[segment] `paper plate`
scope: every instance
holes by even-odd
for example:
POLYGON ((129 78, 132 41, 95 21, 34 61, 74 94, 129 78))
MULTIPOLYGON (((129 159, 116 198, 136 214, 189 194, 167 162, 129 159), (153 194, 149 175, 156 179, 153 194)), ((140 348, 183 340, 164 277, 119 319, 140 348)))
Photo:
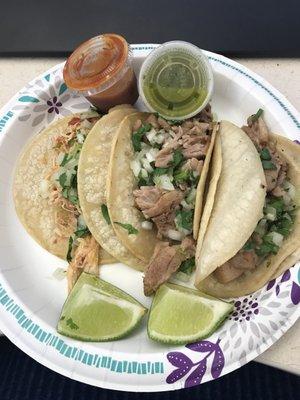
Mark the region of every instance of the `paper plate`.
MULTIPOLYGON (((62 63, 38 77, 21 90, 1 111, 0 122, 0 328, 18 347, 42 364, 70 378, 104 388, 131 391, 164 391, 188 387, 215 379, 239 367, 258 356, 276 341, 296 320, 300 313, 300 308, 296 306, 300 300, 300 268, 298 264, 254 294, 235 300, 235 309, 224 325, 208 339, 188 346, 170 347, 152 342, 148 339, 144 325, 127 339, 108 343, 83 343, 59 335, 55 329, 66 294, 66 282, 57 280, 52 276, 57 267, 66 267, 66 263, 47 253, 28 236, 18 220, 13 207, 11 188, 14 165, 21 150, 30 137, 36 134, 56 118, 87 109, 89 105, 85 99, 69 92, 62 78, 62 63)), ((206 52, 213 67, 215 83, 212 106, 219 119, 224 118, 240 125, 261 106, 265 111, 265 118, 271 129, 295 140, 300 138, 300 118, 298 113, 282 95, 264 80, 241 65, 217 54, 206 52)), ((149 299, 142 295, 142 274, 120 264, 101 267, 101 277, 117 285, 149 307, 149 299)), ((145 44, 133 46, 135 66, 137 73, 145 57, 156 45, 145 44)))

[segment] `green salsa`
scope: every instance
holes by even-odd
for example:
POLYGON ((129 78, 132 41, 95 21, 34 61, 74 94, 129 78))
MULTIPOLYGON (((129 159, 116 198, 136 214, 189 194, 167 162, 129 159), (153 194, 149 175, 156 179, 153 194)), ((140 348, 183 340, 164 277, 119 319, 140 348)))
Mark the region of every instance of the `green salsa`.
POLYGON ((176 118, 181 119, 191 115, 196 112, 206 100, 208 93, 208 89, 210 78, 206 69, 200 58, 182 48, 176 49, 167 50, 156 58, 144 73, 142 77, 142 88, 144 96, 150 107, 164 117, 171 119, 176 118))

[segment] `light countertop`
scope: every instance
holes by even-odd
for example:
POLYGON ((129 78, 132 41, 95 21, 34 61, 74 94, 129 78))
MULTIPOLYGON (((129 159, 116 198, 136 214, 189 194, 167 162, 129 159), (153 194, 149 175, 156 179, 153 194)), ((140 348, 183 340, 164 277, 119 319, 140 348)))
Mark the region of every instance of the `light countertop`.
MULTIPOLYGON (((263 77, 281 91, 296 108, 300 111, 300 59, 265 59, 261 60, 253 59, 238 59, 237 61, 249 68, 263 77)), ((0 100, 0 108, 19 90, 27 83, 34 78, 56 64, 62 61, 61 59, 4 58, 0 59, 0 79, 1 83, 0 100)), ((277 367, 300 375, 300 320, 278 341, 268 350, 256 359, 256 361, 277 367)))

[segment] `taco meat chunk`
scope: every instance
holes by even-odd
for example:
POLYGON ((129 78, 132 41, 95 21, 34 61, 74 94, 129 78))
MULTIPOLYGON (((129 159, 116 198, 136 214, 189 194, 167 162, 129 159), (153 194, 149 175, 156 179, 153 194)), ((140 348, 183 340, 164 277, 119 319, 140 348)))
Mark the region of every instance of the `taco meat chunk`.
POLYGON ((68 291, 70 292, 80 275, 83 271, 91 274, 98 275, 99 271, 99 245, 96 241, 92 235, 88 235, 83 238, 78 238, 78 246, 74 252, 74 255, 68 267, 67 274, 68 287, 68 291))
POLYGON ((146 296, 153 294, 158 288, 162 284, 168 280, 174 272, 178 270, 182 262, 192 257, 195 251, 195 245, 194 241, 191 237, 187 237, 182 241, 181 245, 171 245, 167 242, 161 242, 156 245, 152 258, 145 272, 144 281, 144 291, 146 296))
POLYGON ((180 203, 184 196, 179 190, 163 191, 155 187, 151 186, 144 186, 146 187, 141 187, 141 189, 134 192, 135 199, 138 206, 142 211, 146 218, 150 218, 155 217, 164 213, 171 213, 180 203), (157 201, 153 202, 154 198, 157 201))

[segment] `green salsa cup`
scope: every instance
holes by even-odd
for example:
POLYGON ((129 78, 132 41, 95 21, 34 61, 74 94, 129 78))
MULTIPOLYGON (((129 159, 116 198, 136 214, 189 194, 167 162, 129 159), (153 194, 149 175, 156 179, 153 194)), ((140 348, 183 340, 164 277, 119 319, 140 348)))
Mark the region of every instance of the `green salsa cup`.
POLYGON ((211 97, 213 89, 213 74, 211 66, 207 58, 201 50, 193 44, 182 41, 172 41, 163 44, 152 51, 142 65, 139 78, 139 92, 145 104, 150 111, 159 113, 163 118, 170 119, 182 120, 193 116, 199 113, 207 104, 211 97))

